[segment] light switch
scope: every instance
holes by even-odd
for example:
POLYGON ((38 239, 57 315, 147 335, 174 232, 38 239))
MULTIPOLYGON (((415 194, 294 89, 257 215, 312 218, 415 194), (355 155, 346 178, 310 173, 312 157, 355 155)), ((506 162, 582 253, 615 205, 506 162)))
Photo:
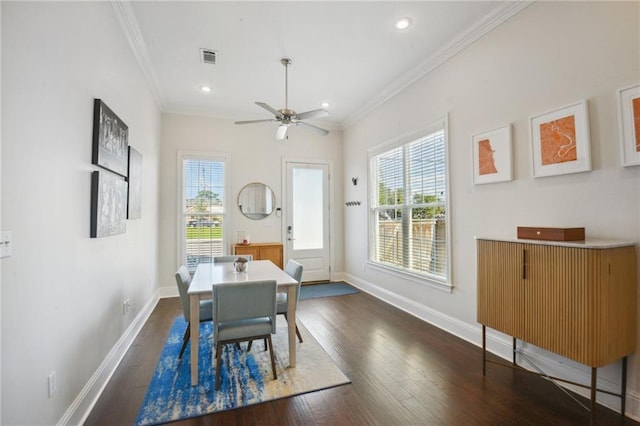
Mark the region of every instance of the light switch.
POLYGON ((12 231, 2 231, 0 234, 0 258, 8 257, 12 255, 12 231))

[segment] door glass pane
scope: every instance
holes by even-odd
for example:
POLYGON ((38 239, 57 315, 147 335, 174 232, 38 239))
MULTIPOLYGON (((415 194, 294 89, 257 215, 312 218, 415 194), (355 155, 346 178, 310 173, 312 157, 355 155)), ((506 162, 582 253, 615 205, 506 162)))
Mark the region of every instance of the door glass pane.
POLYGON ((293 250, 318 249, 323 249, 323 237, 324 233, 323 226, 323 171, 319 169, 303 168, 294 168, 292 173, 293 181, 292 185, 293 201, 292 205, 293 215, 293 250))
POLYGON ((213 257, 224 254, 223 228, 224 224, 224 162, 201 159, 187 159, 182 161, 184 173, 183 180, 184 185, 183 190, 184 197, 183 204, 183 225, 185 229, 185 239, 183 243, 184 263, 190 271, 194 271, 199 263, 207 263, 212 261, 213 257))

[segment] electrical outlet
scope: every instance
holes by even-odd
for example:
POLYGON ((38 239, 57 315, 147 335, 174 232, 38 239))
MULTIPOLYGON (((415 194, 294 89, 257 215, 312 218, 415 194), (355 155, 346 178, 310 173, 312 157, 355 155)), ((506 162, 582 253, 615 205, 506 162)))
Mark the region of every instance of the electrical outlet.
POLYGON ((12 255, 12 231, 2 231, 0 234, 0 258, 9 257, 12 255))
POLYGON ((49 374, 48 379, 48 397, 50 398, 56 393, 57 389, 57 385, 56 372, 54 371, 49 374))
POLYGON ((130 309, 131 305, 130 299, 125 299, 123 303, 123 315, 124 315, 128 314, 130 309))

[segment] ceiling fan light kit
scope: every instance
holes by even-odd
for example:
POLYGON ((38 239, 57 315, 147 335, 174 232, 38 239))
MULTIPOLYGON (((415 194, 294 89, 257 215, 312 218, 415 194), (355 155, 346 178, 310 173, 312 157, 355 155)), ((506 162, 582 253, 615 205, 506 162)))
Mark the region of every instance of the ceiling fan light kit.
POLYGON ((409 29, 407 28, 411 27, 413 22, 411 18, 407 17, 404 17, 397 19, 394 24, 395 28, 401 31, 404 30, 409 29))
POLYGON ((276 140, 282 140, 286 138, 288 128, 292 125, 298 126, 302 126, 319 134, 325 136, 330 133, 329 131, 302 121, 303 120, 312 118, 325 117, 329 115, 328 111, 323 109, 319 109, 298 113, 288 107, 288 68, 292 63, 291 59, 282 57, 281 62, 285 69, 285 104, 284 108, 277 110, 264 102, 254 102, 259 106, 273 114, 275 118, 256 120, 236 121, 235 124, 241 125, 268 122, 278 122, 279 126, 276 132, 276 140))

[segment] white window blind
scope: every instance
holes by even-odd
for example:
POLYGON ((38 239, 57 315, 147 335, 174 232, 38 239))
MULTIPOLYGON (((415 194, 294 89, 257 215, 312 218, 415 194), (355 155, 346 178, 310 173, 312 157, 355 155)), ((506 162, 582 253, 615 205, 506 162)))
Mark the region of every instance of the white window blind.
POLYGON ((224 250, 223 233, 225 213, 224 209, 225 167, 224 161, 216 161, 205 159, 183 159, 183 202, 181 226, 184 230, 183 251, 183 262, 190 271, 194 271, 198 263, 211 262, 214 256, 222 255, 224 250))
POLYGON ((448 281, 447 234, 447 175, 445 129, 440 129, 425 136, 375 154, 370 157, 370 195, 370 261, 383 265, 416 274, 425 275, 441 281, 448 281))

